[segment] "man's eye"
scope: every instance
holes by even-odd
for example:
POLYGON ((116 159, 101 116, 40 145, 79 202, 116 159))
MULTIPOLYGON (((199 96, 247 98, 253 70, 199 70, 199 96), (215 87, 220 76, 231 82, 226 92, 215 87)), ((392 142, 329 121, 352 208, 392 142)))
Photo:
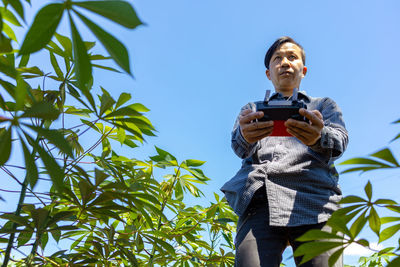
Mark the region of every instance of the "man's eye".
POLYGON ((289 58, 291 60, 295 60, 296 58, 296 56, 292 55, 290 55, 289 58))
POLYGON ((277 56, 273 59, 276 60, 280 60, 281 58, 281 56, 277 56))

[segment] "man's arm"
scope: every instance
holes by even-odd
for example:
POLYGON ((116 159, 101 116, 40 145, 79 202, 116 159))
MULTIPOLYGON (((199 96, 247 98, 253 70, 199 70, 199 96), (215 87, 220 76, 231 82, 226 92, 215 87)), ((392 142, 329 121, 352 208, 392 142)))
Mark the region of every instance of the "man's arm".
POLYGON ((348 142, 348 134, 342 117, 342 113, 340 109, 332 99, 324 98, 320 112, 316 110, 310 111, 303 109, 300 110, 300 114, 308 118, 310 123, 302 122, 290 119, 285 124, 291 134, 296 137, 302 142, 318 153, 322 154, 330 160, 334 160, 340 157, 346 149, 348 142))
POLYGON ((258 141, 267 136, 271 134, 273 129, 273 121, 261 122, 254 121, 263 117, 263 112, 255 112, 253 105, 249 103, 241 109, 240 113, 236 120, 232 133, 231 145, 235 153, 242 159, 247 158, 254 154, 258 147, 258 141))

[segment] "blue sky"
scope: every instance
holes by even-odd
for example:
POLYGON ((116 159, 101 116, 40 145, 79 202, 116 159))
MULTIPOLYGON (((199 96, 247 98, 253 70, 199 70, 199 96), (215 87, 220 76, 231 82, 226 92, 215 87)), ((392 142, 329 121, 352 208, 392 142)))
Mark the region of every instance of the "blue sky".
MULTIPOLYGON (((121 40, 129 49, 132 68, 135 80, 125 75, 96 71, 97 83, 102 85, 114 95, 124 91, 132 93, 134 101, 142 103, 151 109, 148 115, 158 132, 158 137, 149 139, 143 147, 132 150, 122 150, 129 156, 142 159, 154 154, 154 144, 183 160, 189 158, 205 160, 204 171, 212 180, 202 188, 211 201, 222 184, 233 176, 240 167, 240 160, 230 148, 230 132, 240 108, 249 101, 262 100, 266 89, 274 89, 265 75, 263 60, 266 51, 276 38, 285 35, 291 36, 305 48, 308 72, 301 85, 301 89, 313 96, 328 96, 335 100, 342 110, 350 138, 348 149, 340 161, 353 157, 366 155, 388 145, 389 141, 398 133, 400 127, 389 124, 399 118, 398 110, 399 48, 400 38, 398 33, 400 1, 342 1, 291 1, 181 0, 160 1, 140 0, 132 2, 139 16, 146 24, 131 32, 106 21, 102 25, 121 40)), ((355 174, 341 175, 340 182, 344 195, 359 194, 369 178, 374 186, 374 195, 400 201, 396 173, 386 171, 361 175, 355 174)), ((82 27, 85 39, 94 40, 82 27)), ((346 263, 354 263, 355 257, 347 256, 346 263)), ((394 143, 390 145, 395 152, 399 145, 394 143)), ((41 5, 42 1, 34 0, 33 5, 41 5)), ((59 32, 66 31, 68 27, 61 26, 59 32)), ((366 237, 374 237, 371 233, 365 232, 366 237)))

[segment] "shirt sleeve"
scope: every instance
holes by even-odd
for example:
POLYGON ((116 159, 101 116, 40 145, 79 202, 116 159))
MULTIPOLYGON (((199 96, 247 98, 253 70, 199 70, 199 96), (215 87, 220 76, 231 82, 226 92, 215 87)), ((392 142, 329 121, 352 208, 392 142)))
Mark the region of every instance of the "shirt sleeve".
POLYGON ((332 99, 328 98, 323 98, 321 107, 319 111, 320 111, 323 117, 324 122, 324 126, 321 133, 321 137, 319 141, 315 144, 309 147, 313 150, 327 157, 329 161, 334 160, 340 157, 344 152, 347 146, 348 142, 348 133, 346 129, 341 110, 338 106, 332 99))
POLYGON ((244 138, 241 133, 239 122, 240 117, 240 113, 244 110, 249 109, 255 111, 255 107, 254 103, 249 103, 243 107, 242 108, 236 120, 232 131, 231 140, 231 146, 237 156, 243 159, 250 157, 257 151, 258 146, 258 142, 251 144, 247 142, 244 138))

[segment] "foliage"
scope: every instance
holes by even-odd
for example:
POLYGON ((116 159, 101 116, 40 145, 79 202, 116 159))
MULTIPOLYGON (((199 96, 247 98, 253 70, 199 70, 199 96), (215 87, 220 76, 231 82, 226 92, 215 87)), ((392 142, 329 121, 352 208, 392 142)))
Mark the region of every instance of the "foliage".
MULTIPOLYGON (((304 256, 303 262, 330 249, 336 249, 336 252, 332 254, 329 260, 330 266, 335 263, 346 247, 353 243, 356 243, 375 252, 371 257, 361 257, 359 261, 360 266, 383 266, 384 262, 389 267, 400 266, 400 240, 396 235, 400 230, 400 205, 392 199, 373 199, 373 189, 371 183, 368 181, 364 188, 365 197, 353 195, 347 196, 340 201, 345 206, 333 213, 332 217, 328 220, 327 224, 332 227, 332 232, 328 233, 317 230, 310 231, 298 239, 304 241, 315 241, 301 245, 295 252, 295 256, 304 256), (361 230, 369 228, 376 234, 378 244, 391 238, 399 247, 388 247, 377 251, 370 247, 370 241, 360 237, 361 230), (379 215, 378 210, 384 210, 393 214, 392 216, 384 217, 379 215), (385 227, 382 225, 390 225, 385 227)), ((342 173, 356 172, 357 171, 366 172, 374 170, 391 169, 396 169, 400 167, 398 161, 390 148, 384 148, 366 157, 353 158, 340 163, 342 165, 354 165, 342 173)), ((399 133, 392 141, 399 139, 399 133)), ((399 120, 393 123, 400 123, 399 120)))
POLYGON ((48 4, 39 10, 20 47, 13 29, 21 28, 25 20, 24 12, 29 0, 2 0, 0 11, 0 170, 20 186, 20 190, 14 191, 2 187, 0 200, 6 199, 8 195, 16 193, 20 195, 15 212, 0 212, 0 257, 5 267, 13 262, 17 265, 71 266, 80 265, 109 266, 155 266, 231 266, 234 260, 232 234, 236 217, 225 201, 215 194, 215 200, 207 207, 186 205, 184 201, 188 195, 198 198, 204 196, 197 186, 205 183, 209 180, 200 168, 205 162, 191 159, 180 161, 168 152, 156 147, 156 155, 144 161, 118 154, 113 148, 117 143, 126 148, 133 149, 141 144, 147 136, 154 136, 155 129, 145 114, 148 110, 143 104, 131 102, 131 94, 123 92, 116 99, 103 87, 96 91, 92 68, 119 73, 117 69, 97 62, 111 59, 124 72, 131 75, 128 51, 122 43, 92 20, 84 12, 97 14, 99 19, 108 19, 126 28, 133 29, 142 24, 130 3, 118 0, 88 1, 76 1, 66 0, 48 4), (95 42, 84 41, 76 25, 77 17, 103 46, 108 56, 95 53, 95 42), (30 54, 37 52, 43 58, 48 57, 50 64, 39 66, 32 65, 30 54), (71 29, 71 37, 56 32, 65 15, 71 29), (52 239, 59 244, 60 250, 49 256, 47 243, 52 239), (21 160, 20 164, 12 165, 12 155, 21 160), (203 238, 204 232, 210 236, 203 238))

